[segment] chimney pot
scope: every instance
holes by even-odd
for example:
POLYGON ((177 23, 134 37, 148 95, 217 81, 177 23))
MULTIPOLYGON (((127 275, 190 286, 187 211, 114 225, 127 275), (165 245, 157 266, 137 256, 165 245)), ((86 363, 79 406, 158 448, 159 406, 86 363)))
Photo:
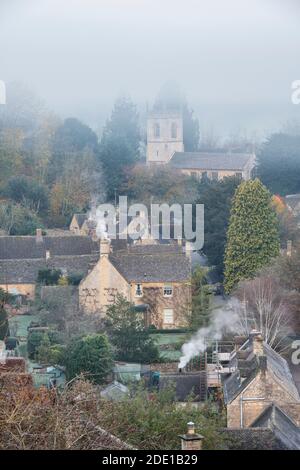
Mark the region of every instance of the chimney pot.
POLYGON ((263 346, 263 338, 260 331, 256 330, 252 330, 249 335, 253 350, 254 354, 258 356, 262 356, 264 355, 263 346))
POLYGON ((110 253, 111 252, 110 245, 110 240, 105 238, 101 238, 103 239, 100 239, 100 257, 105 256, 107 257, 110 253))
POLYGON ((184 450, 201 450, 202 448, 203 436, 199 434, 195 433, 195 425, 193 422, 189 422, 188 424, 187 422, 187 432, 185 435, 181 435, 179 436, 181 440, 181 449, 184 450))

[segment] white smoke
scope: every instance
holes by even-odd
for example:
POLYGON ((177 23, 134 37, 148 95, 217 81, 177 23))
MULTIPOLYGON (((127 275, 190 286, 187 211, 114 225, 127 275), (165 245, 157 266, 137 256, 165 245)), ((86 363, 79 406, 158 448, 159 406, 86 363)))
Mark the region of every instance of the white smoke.
POLYGON ((181 350, 182 354, 178 367, 182 368, 186 366, 190 360, 199 354, 204 352, 207 346, 206 343, 206 338, 211 340, 221 340, 225 332, 226 333, 240 333, 240 320, 239 309, 236 303, 240 303, 237 299, 233 299, 228 305, 227 307, 216 309, 212 316, 211 322, 209 326, 200 328, 191 338, 188 342, 183 345, 181 350))

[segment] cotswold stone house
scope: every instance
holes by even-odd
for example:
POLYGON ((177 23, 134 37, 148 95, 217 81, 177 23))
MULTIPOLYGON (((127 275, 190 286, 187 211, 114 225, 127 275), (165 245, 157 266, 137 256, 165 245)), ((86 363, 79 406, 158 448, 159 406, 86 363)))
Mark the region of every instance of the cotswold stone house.
POLYGON ((74 214, 71 221, 69 228, 70 232, 76 235, 89 236, 95 239, 96 239, 96 224, 94 220, 89 219, 88 213, 80 213, 78 214, 74 214))
POLYGON ((137 305, 142 304, 149 304, 146 322, 150 325, 154 325, 158 328, 176 328, 186 325, 186 320, 190 297, 191 260, 178 245, 137 245, 127 246, 123 249, 113 250, 109 240, 101 240, 100 245, 100 258, 93 268, 81 282, 79 288, 79 302, 82 309, 87 313, 98 313, 105 315, 106 308, 114 302, 117 293, 121 294, 128 300, 137 305))
POLYGON ((34 299, 36 283, 39 270, 47 268, 54 269, 60 269, 65 275, 74 274, 86 275, 90 267, 98 258, 98 243, 94 243, 89 237, 79 236, 59 236, 51 237, 43 236, 41 230, 38 229, 36 236, 4 236, 0 237, 0 287, 15 295, 20 295, 32 300, 34 299))
POLYGON ((294 440, 294 444, 300 448, 300 397, 286 360, 277 353, 269 346, 263 342, 259 332, 253 332, 248 340, 236 351, 237 369, 230 377, 225 380, 223 385, 224 399, 227 406, 227 426, 232 429, 261 427, 273 429, 284 438, 288 436, 294 440))

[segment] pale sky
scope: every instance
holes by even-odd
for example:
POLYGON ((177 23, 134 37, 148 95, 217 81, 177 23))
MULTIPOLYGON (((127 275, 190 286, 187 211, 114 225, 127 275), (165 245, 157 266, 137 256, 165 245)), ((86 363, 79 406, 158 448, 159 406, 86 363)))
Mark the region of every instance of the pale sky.
POLYGON ((140 106, 153 101, 158 90, 165 81, 175 80, 185 92, 200 121, 202 129, 213 126, 218 133, 229 133, 245 129, 249 132, 275 129, 287 120, 300 117, 300 107, 291 103, 291 83, 300 78, 300 0, 0 0, 0 80, 11 81, 22 81, 34 89, 47 103, 50 108, 63 117, 76 116, 94 127, 101 126, 109 113, 114 100, 121 92, 127 92, 140 106))

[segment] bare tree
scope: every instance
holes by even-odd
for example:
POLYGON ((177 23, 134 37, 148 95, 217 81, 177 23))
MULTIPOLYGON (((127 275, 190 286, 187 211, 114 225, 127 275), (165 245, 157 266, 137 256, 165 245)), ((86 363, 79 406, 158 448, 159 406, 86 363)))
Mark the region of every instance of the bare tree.
POLYGON ((273 348, 277 350, 282 350, 284 340, 292 330, 291 311, 288 294, 283 288, 278 277, 270 269, 264 271, 254 279, 241 282, 235 291, 235 295, 240 302, 236 303, 234 308, 238 316, 238 323, 242 334, 248 334, 253 328, 260 331, 265 341, 273 348))

